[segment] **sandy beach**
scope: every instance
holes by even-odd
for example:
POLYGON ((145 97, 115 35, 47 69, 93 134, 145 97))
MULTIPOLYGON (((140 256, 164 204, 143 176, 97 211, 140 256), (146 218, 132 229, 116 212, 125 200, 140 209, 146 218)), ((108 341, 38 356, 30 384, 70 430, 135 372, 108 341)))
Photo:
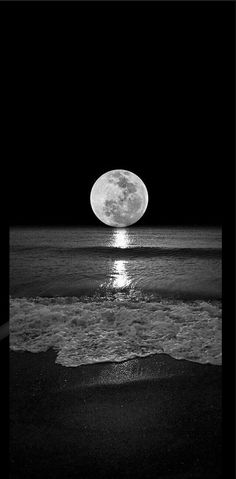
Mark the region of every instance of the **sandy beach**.
POLYGON ((216 479, 221 477, 221 366, 204 365, 184 360, 176 360, 165 354, 154 355, 146 358, 129 360, 122 363, 104 363, 75 367, 64 367, 55 363, 56 353, 51 350, 44 353, 10 352, 10 445, 11 479, 38 479, 44 477, 53 479, 98 478, 105 478, 216 479))

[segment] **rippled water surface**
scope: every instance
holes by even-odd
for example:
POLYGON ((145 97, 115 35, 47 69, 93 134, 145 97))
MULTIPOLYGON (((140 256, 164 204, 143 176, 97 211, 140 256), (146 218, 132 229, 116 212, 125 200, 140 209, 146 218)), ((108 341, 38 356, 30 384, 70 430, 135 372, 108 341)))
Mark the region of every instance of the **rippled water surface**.
POLYGON ((165 351, 173 356, 201 362, 221 363, 221 231, 214 228, 148 228, 132 227, 125 229, 99 228, 36 228, 12 229, 10 239, 11 348, 15 350, 44 351, 51 347, 58 351, 57 362, 66 366, 70 366, 110 360, 117 361, 165 351))

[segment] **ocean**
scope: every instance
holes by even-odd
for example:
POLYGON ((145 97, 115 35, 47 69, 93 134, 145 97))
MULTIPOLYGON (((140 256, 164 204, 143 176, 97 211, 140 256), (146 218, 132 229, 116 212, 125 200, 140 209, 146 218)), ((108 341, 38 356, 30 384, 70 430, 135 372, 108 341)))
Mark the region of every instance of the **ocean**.
POLYGON ((56 362, 67 367, 111 361, 118 362, 164 352, 174 357, 202 363, 221 364, 221 230, 217 228, 183 227, 155 228, 138 226, 118 229, 106 227, 10 228, 10 348, 14 351, 42 352, 52 348, 57 352, 56 362))

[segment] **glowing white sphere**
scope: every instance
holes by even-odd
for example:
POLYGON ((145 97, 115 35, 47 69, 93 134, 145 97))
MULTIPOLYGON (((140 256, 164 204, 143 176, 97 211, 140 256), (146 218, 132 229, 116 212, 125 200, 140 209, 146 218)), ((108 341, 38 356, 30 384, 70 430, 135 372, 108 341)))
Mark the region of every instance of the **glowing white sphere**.
POLYGON ((126 170, 119 169, 108 171, 97 179, 92 188, 90 196, 90 202, 93 211, 99 220, 109 226, 116 227, 125 227, 134 224, 142 217, 146 210, 148 203, 148 194, 146 186, 140 178, 135 174, 126 170))

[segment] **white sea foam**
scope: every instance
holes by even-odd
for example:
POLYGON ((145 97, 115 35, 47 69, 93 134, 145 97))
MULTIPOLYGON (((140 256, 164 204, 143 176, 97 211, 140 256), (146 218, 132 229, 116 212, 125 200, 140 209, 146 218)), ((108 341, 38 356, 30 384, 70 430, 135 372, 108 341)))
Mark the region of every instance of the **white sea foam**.
POLYGON ((122 361, 136 357, 146 356, 155 353, 166 353, 175 358, 180 358, 203 363, 221 364, 221 301, 190 301, 162 300, 158 302, 104 301, 83 302, 76 298, 11 298, 10 303, 10 348, 15 351, 29 351, 34 353, 46 351, 50 348, 54 348, 57 352, 56 362, 64 366, 71 367, 98 362, 111 361, 122 361))

